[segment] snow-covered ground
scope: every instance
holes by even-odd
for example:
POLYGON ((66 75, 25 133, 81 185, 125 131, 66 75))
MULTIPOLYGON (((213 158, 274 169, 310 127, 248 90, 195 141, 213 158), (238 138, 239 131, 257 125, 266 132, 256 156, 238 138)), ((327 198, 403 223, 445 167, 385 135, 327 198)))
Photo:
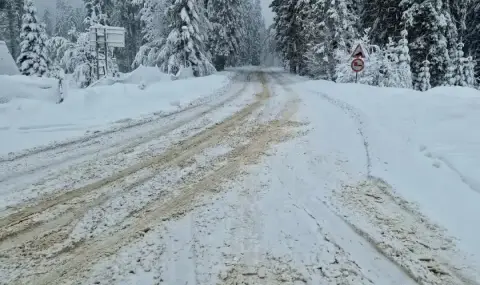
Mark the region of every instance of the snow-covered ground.
POLYGON ((0 155, 25 149, 49 144, 55 141, 63 141, 77 137, 82 137, 87 133, 92 133, 134 124, 141 120, 149 120, 157 116, 163 116, 196 105, 209 96, 214 96, 229 84, 232 74, 227 72, 206 77, 172 81, 167 79, 153 83, 156 78, 160 80, 162 75, 148 74, 149 70, 142 70, 141 78, 135 73, 126 77, 128 84, 118 83, 111 85, 100 85, 85 89, 69 89, 67 96, 62 104, 55 104, 57 95, 53 92, 23 84, 23 88, 18 83, 20 76, 9 78, 5 76, 1 77, 0 81, 6 90, 2 91, 2 97, 9 97, 8 102, 0 105, 0 155), (138 88, 142 84, 146 84, 145 89, 138 88))
MULTIPOLYGON (((463 88, 437 88, 425 93, 404 90, 307 80, 278 71, 246 68, 210 77, 162 83, 157 85, 176 86, 182 110, 167 116, 155 116, 150 113, 178 111, 169 108, 171 97, 153 107, 147 104, 154 95, 146 89, 140 102, 127 100, 133 107, 128 111, 117 105, 118 111, 101 119, 89 111, 84 113, 101 124, 105 132, 85 139, 12 155, 0 165, 0 284, 293 284, 378 284, 480 285, 480 250, 476 225, 480 224, 480 135, 473 130, 480 122, 480 92, 463 88), (138 121, 144 115, 152 120, 128 128, 106 131, 112 121, 128 118, 138 121), (184 109, 193 100, 195 107, 184 109)), ((107 109, 110 99, 123 85, 97 87, 98 111, 107 109)), ((70 105, 59 104, 59 111, 70 105)), ((58 139, 52 135, 44 140, 58 139)))

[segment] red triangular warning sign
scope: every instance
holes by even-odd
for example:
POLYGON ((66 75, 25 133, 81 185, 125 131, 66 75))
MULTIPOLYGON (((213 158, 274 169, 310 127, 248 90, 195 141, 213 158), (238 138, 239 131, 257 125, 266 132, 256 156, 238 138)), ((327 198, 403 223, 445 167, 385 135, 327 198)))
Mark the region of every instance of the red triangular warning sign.
POLYGON ((352 54, 353 59, 354 58, 358 57, 362 58, 366 58, 367 56, 366 52, 364 50, 362 45, 360 44, 359 43, 352 54))

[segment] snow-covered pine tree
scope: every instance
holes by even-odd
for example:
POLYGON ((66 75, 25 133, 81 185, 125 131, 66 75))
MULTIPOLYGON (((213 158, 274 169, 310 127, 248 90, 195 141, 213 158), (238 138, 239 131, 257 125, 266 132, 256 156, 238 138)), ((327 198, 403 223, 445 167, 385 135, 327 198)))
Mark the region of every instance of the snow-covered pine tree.
POLYGON ((67 37, 68 33, 68 31, 71 27, 70 19, 71 15, 73 12, 73 8, 71 5, 67 4, 66 0, 56 0, 56 17, 55 24, 54 33, 56 36, 67 37))
POLYGON ((475 62, 472 57, 473 56, 469 56, 466 58, 466 62, 464 70, 464 74, 466 82, 466 86, 471 87, 473 87, 472 88, 476 86, 475 71, 475 62))
POLYGON ((21 41, 20 48, 20 54, 17 59, 17 63, 22 74, 30 76, 44 76, 48 70, 48 61, 46 45, 47 37, 43 24, 39 23, 37 17, 37 11, 32 0, 25 0, 25 1, 22 29, 20 36, 21 41))
POLYGON ((425 91, 426 91, 432 88, 430 81, 431 76, 430 74, 430 70, 429 65, 430 67, 430 63, 427 59, 422 62, 422 66, 418 75, 418 77, 416 77, 415 86, 414 86, 416 90, 425 91))
POLYGON ((305 46, 303 40, 301 32, 302 28, 302 23, 300 17, 298 17, 299 7, 303 7, 302 3, 296 3, 301 0, 273 0, 270 6, 275 13, 274 24, 276 32, 276 38, 278 51, 289 66, 290 72, 295 73, 299 72, 303 58, 302 48, 305 46))
POLYGON ((463 43, 458 43, 457 46, 455 60, 455 71, 454 75, 455 79, 454 85, 463 86, 467 86, 466 78, 465 75, 466 59, 464 55, 463 49, 464 45, 463 43))
POLYGON ((250 52, 249 50, 250 58, 250 64, 257 66, 261 64, 261 59, 262 47, 259 43, 263 42, 266 32, 266 28, 263 16, 262 15, 262 11, 261 4, 260 0, 254 0, 252 8, 252 16, 251 14, 252 21, 251 30, 249 31, 250 37, 250 52))
POLYGON ((399 5, 402 0, 364 0, 363 5, 363 9, 361 13, 362 28, 371 28, 372 43, 384 46, 388 41, 388 37, 399 35, 403 27, 401 24, 402 11, 399 5))
MULTIPOLYGON (((468 6, 466 18, 466 26, 470 27, 465 32, 464 38, 465 44, 465 49, 466 53, 472 56, 474 60, 480 59, 480 1, 471 1, 468 6)), ((477 77, 480 76, 480 65, 477 64, 475 67, 475 73, 477 77)))
POLYGON ((274 27, 274 23, 267 29, 266 34, 264 40, 262 43, 263 50, 262 51, 262 63, 268 66, 281 66, 282 61, 281 56, 277 51, 276 32, 274 27))
POLYGON ((442 0, 403 0, 400 4, 404 11, 403 20, 409 35, 410 54, 412 58, 412 71, 414 78, 419 76, 423 67, 422 62, 427 56, 430 60, 431 86, 439 86, 445 84, 445 78, 449 56, 448 47, 458 39, 455 39, 456 29, 454 24, 448 11, 448 6, 445 5, 442 0))
POLYGON ((383 52, 383 56, 380 67, 379 72, 378 81, 378 86, 383 87, 398 87, 400 84, 400 80, 398 75, 398 71, 397 67, 399 62, 397 49, 396 44, 390 36, 388 42, 386 48, 383 52))
POLYGON ((138 15, 142 7, 138 0, 116 0, 115 5, 110 18, 111 20, 111 24, 115 26, 120 26, 125 28, 125 48, 115 50, 115 56, 118 62, 121 72, 129 72, 130 70, 136 54, 141 44, 142 39, 141 32, 141 23, 139 15, 138 15))
MULTIPOLYGON (((328 47, 327 49, 329 69, 330 69, 330 74, 335 74, 336 65, 339 63, 338 57, 351 51, 354 39, 356 37, 355 24, 355 17, 348 8, 346 0, 330 0, 327 4, 327 10, 326 14, 327 18, 326 25, 328 31, 327 36, 328 47)), ((333 80, 337 80, 334 76, 333 80)))
POLYGON ((457 50, 455 49, 450 49, 449 52, 449 58, 447 61, 447 65, 444 85, 449 86, 455 86, 456 84, 456 73, 458 60, 457 59, 457 50))
POLYGON ((44 25, 45 25, 45 30, 48 36, 52 36, 54 31, 54 25, 53 27, 52 17, 50 12, 47 8, 47 10, 45 10, 42 20, 44 25))
POLYGON ((203 76, 212 74, 215 70, 205 46, 207 38, 206 32, 209 25, 204 12, 203 3, 199 3, 195 0, 175 0, 167 10, 169 27, 168 25, 169 34, 165 42, 159 51, 158 60, 161 69, 169 73, 176 73, 183 67, 192 67, 194 72, 195 76, 203 76))
POLYGON ((86 12, 84 8, 74 8, 68 3, 64 0, 56 0, 56 9, 55 16, 56 14, 53 36, 60 36, 66 38, 70 40, 76 40, 76 38, 70 36, 69 33, 72 30, 80 31, 84 31, 86 27, 84 21, 86 17, 86 12))
POLYGON ((108 10, 112 7, 111 0, 84 0, 86 13, 87 13, 87 17, 85 19, 85 23, 89 26, 98 24, 105 25, 109 25, 108 10))
POLYGON ((307 10, 308 14, 305 18, 307 22, 304 26, 304 30, 310 33, 306 33, 306 51, 304 56, 308 75, 314 78, 321 79, 330 79, 332 76, 328 67, 327 44, 327 32, 325 20, 326 6, 326 0, 314 0, 310 2, 310 6, 307 10))
POLYGON ((213 57, 213 61, 217 70, 223 70, 228 58, 237 58, 240 51, 241 31, 238 29, 241 29, 241 8, 239 0, 209 0, 208 5, 208 18, 212 25, 212 32, 210 46, 211 46, 210 51, 213 57))
POLYGON ((18 57, 20 51, 19 48, 19 39, 18 35, 20 34, 21 26, 21 21, 23 10, 23 5, 19 5, 19 0, 8 0, 4 2, 4 7, 0 11, 0 39, 5 41, 11 53, 14 58, 18 57))
POLYGON ((408 40, 407 38, 408 34, 407 30, 401 30, 401 38, 398 44, 397 53, 398 51, 398 66, 399 86, 397 87, 404 88, 413 88, 412 82, 411 63, 411 59, 409 53, 408 40))
POLYGON ((160 48, 164 45, 169 32, 168 28, 169 24, 167 16, 165 12, 170 5, 166 0, 144 0, 143 7, 139 14, 141 23, 142 45, 139 49, 135 57, 132 67, 134 68, 140 65, 151 66, 156 66, 158 63, 158 57, 160 48))

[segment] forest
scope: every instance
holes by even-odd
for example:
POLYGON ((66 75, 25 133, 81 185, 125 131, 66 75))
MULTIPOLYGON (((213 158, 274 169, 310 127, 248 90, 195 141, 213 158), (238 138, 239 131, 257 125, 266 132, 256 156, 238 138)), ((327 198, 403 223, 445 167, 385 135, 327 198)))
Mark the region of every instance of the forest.
POLYGON ((71 74, 81 87, 89 86, 94 79, 95 51, 90 48, 88 28, 95 25, 122 26, 126 31, 126 47, 109 50, 108 57, 111 76, 118 72, 128 72, 141 65, 158 66, 164 73, 176 73, 183 67, 192 67, 196 76, 205 76, 232 66, 257 65, 281 65, 290 72, 316 79, 330 80, 341 83, 354 82, 355 76, 350 67, 352 49, 361 43, 368 52, 365 71, 360 74, 359 82, 375 86, 409 88, 424 91, 437 86, 461 86, 476 87, 480 69, 476 62, 480 54, 480 1, 476 0, 273 0, 270 6, 275 14, 274 23, 266 28, 259 0, 84 0, 84 8, 74 8, 64 0, 56 0, 56 11, 38 15, 32 0, 1 0, 0 40, 5 40, 22 73, 26 75, 50 76, 57 77, 64 73, 71 74))

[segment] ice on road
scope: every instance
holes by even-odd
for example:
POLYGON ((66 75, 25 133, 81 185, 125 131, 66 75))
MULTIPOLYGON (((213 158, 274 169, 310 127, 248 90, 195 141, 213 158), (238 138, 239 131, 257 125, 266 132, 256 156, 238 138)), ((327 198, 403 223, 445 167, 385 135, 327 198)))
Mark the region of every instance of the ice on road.
POLYGON ((417 284, 480 285, 480 246, 476 243, 480 218, 480 194, 477 190, 476 164, 469 160, 479 154, 480 137, 467 135, 457 129, 480 123, 480 115, 468 113, 469 108, 480 105, 478 93, 438 97, 436 113, 421 115, 421 109, 436 101, 433 94, 307 80, 275 70, 234 70, 213 95, 206 95, 196 104, 165 116, 60 144, 12 155, 0 162, 0 284, 263 284, 402 285, 417 284), (456 108, 455 116, 448 116, 447 105, 456 108), (444 132, 458 131, 454 139, 444 132))

